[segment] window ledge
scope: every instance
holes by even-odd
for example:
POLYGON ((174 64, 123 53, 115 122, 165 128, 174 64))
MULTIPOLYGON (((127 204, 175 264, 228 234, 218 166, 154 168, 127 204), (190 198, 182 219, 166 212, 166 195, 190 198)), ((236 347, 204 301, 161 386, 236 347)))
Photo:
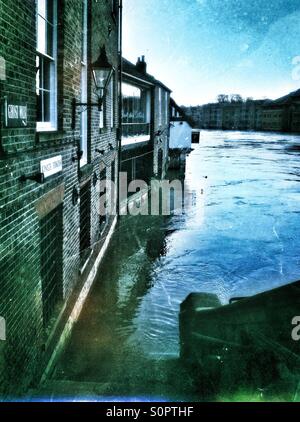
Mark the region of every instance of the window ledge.
POLYGON ((51 127, 53 128, 49 127, 38 127, 37 125, 36 130, 39 133, 50 133, 57 132, 57 128, 51 127))
POLYGON ((143 142, 149 142, 151 138, 150 135, 140 135, 136 136, 122 137, 122 145, 128 145, 135 144, 143 142))

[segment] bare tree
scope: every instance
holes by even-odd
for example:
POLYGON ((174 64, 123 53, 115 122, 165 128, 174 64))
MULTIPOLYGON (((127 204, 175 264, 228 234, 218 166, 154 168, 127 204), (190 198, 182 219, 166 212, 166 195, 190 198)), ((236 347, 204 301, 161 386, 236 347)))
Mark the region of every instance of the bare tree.
POLYGON ((218 103, 225 103, 229 102, 229 96, 224 94, 219 94, 221 95, 218 95, 217 99, 218 103))
POLYGON ((237 94, 232 94, 231 96, 230 94, 230 99, 231 103, 242 103, 243 101, 243 99, 241 95, 237 94))

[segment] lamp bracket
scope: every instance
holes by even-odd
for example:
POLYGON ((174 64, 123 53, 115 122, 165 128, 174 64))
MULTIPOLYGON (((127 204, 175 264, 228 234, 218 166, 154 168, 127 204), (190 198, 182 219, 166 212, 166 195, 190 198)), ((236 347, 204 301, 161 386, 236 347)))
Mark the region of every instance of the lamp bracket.
POLYGON ((78 149, 76 152, 76 155, 72 157, 72 161, 74 162, 78 161, 78 162, 82 159, 83 153, 83 151, 78 149))
POLYGON ((77 108, 80 107, 81 109, 79 112, 81 113, 93 107, 98 107, 99 112, 103 111, 102 110, 103 102, 103 98, 99 98, 98 102, 86 102, 88 103, 77 102, 75 98, 74 98, 72 102, 72 130, 75 130, 76 126, 76 118, 77 108))

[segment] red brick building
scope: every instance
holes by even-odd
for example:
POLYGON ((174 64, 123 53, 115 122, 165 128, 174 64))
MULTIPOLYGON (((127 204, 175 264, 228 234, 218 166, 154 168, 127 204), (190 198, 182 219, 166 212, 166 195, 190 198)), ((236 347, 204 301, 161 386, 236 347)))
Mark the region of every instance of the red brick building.
POLYGON ((162 179, 166 174, 169 160, 169 141, 170 119, 169 111, 171 90, 151 75, 147 73, 147 65, 143 56, 134 64, 123 58, 122 77, 122 152, 121 171, 127 173, 129 182, 135 179, 139 179, 144 181, 149 185, 152 178, 162 179))

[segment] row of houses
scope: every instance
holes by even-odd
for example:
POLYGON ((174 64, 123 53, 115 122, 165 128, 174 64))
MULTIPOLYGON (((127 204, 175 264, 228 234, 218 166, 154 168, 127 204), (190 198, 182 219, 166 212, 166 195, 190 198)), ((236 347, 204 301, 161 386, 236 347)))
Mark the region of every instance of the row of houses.
POLYGON ((126 212, 129 198, 119 201, 119 173, 126 173, 128 186, 133 179, 149 180, 166 176, 169 159, 170 105, 170 89, 148 73, 144 57, 139 58, 136 65, 122 58, 122 0, 0 0, 0 90, 1 104, 0 149, 0 312, 1 323, 0 348, 0 395, 24 391, 35 382, 49 369, 62 344, 61 339, 66 339, 90 289, 121 212, 126 212), (110 195, 116 198, 114 212, 107 214, 99 213, 100 185, 103 180, 112 180, 110 195))
POLYGON ((300 132, 300 90, 298 90, 276 100, 248 100, 244 102, 224 102, 207 104, 202 106, 190 107, 186 107, 185 111, 196 123, 199 127, 207 129, 236 130, 278 131, 287 132, 300 132))

